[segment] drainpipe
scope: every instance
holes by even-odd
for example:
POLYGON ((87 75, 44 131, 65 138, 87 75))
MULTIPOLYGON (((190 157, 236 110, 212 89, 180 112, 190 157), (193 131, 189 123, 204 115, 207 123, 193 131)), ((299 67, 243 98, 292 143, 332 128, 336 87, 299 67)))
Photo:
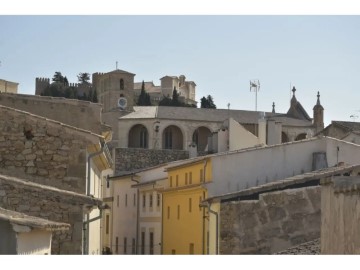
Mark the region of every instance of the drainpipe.
POLYGON ((207 159, 204 160, 204 165, 203 178, 203 182, 206 182, 206 177, 205 179, 206 173, 207 159))
MULTIPOLYGON (((137 188, 137 213, 136 217, 137 215, 136 222, 136 235, 135 250, 135 254, 138 254, 138 246, 139 236, 138 238, 139 232, 139 207, 140 209, 139 202, 139 188, 137 188)), ((139 182, 139 181, 132 178, 134 177, 132 174, 131 178, 131 182, 132 181, 138 184, 139 182)))
MULTIPOLYGON (((88 250, 89 232, 89 223, 101 218, 102 216, 102 212, 100 208, 100 214, 97 218, 89 219, 90 215, 88 212, 86 215, 86 219, 83 223, 83 254, 88 254, 88 250)), ((91 159, 96 156, 102 154, 104 150, 105 142, 101 141, 101 148, 99 151, 89 154, 87 160, 87 188, 86 195, 88 196, 92 195, 90 194, 90 190, 91 174, 90 176, 91 168, 91 159)))
MULTIPOLYGON (((218 239, 218 213, 212 210, 211 209, 211 203, 208 202, 207 204, 208 212, 215 215, 216 225, 216 253, 214 254, 218 255, 218 246, 219 248, 218 239)), ((207 243, 207 244, 209 248, 209 243, 207 243)))

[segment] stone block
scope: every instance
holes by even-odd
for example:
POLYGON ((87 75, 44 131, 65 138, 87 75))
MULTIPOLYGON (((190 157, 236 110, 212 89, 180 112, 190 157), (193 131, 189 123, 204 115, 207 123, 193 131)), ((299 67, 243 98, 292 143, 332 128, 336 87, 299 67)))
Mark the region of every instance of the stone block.
POLYGON ((275 206, 271 206, 269 207, 268 208, 268 213, 270 221, 278 221, 286 217, 286 211, 281 207, 275 206))

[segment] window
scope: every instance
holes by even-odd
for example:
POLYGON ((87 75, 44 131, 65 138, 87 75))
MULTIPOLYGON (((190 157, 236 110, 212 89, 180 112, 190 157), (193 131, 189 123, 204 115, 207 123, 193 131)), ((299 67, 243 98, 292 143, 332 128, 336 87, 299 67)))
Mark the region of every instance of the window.
POLYGON ((189 248, 189 254, 194 254, 194 243, 190 243, 189 248))
POLYGON ((170 187, 172 187, 172 176, 170 176, 170 187))
POLYGON ((152 232, 151 231, 149 237, 150 247, 149 252, 150 254, 154 254, 154 233, 152 232))
POLYGON ((106 230, 106 234, 109 234, 109 216, 107 213, 106 218, 106 225, 105 223, 106 230))
POLYGON ((202 197, 200 195, 199 200, 199 210, 201 210, 201 209, 200 205, 202 201, 202 197))
POLYGON ((189 198, 189 212, 193 211, 192 210, 192 198, 189 198))
POLYGON ((143 208, 147 207, 146 206, 146 196, 144 193, 143 198, 143 208))
POLYGON ((115 243, 116 241, 115 246, 115 253, 118 254, 118 248, 119 244, 118 241, 118 237, 116 237, 116 239, 115 243))
POLYGON ((167 218, 170 219, 170 208, 168 205, 167 212, 167 218))
POLYGON ((154 195, 150 194, 149 201, 149 207, 152 207, 153 205, 153 196, 154 195))
POLYGON ((133 206, 136 206, 136 195, 134 192, 133 197, 133 206))
POLYGON ((127 239, 128 238, 124 237, 124 254, 127 254, 127 239))
POLYGON ((145 127, 142 127, 140 131, 140 148, 147 148, 147 139, 148 135, 147 130, 145 127))
POLYGON ((189 184, 188 183, 188 173, 185 173, 185 185, 189 184))
POLYGON ((145 254, 145 232, 141 232, 141 254, 145 254))
POLYGON ((177 219, 180 219, 180 205, 178 205, 177 208, 177 219))
POLYGON ((176 254, 176 250, 174 249, 172 249, 172 255, 175 255, 176 254))
POLYGON ((160 194, 157 194, 157 207, 161 207, 160 206, 161 199, 160 194))
POLYGON ((127 206, 127 194, 125 194, 125 206, 127 206))
POLYGON ((189 172, 189 184, 192 184, 192 172, 189 172))
POLYGON ((136 243, 135 238, 132 238, 132 254, 136 254, 136 243))
POLYGON ((176 175, 176 187, 178 187, 178 175, 176 175))
POLYGON ((172 132, 171 130, 167 130, 166 132, 165 130, 165 149, 172 149, 172 132))
POLYGON ((204 180, 204 178, 203 169, 200 169, 200 182, 203 182, 204 180))
POLYGON ((124 90, 124 80, 122 79, 120 79, 120 90, 124 90))
POLYGON ((117 207, 119 207, 119 195, 117 195, 117 207))

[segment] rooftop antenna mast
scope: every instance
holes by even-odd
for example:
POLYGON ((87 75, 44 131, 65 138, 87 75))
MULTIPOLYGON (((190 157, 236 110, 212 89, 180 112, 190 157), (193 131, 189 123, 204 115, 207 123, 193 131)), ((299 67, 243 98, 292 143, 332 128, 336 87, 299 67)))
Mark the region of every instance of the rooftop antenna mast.
POLYGON ((118 68, 118 61, 116 61, 116 71, 118 68))
POLYGON ((260 84, 259 80, 253 80, 251 81, 250 82, 250 92, 254 91, 255 93, 255 111, 257 111, 257 93, 260 89, 260 84))

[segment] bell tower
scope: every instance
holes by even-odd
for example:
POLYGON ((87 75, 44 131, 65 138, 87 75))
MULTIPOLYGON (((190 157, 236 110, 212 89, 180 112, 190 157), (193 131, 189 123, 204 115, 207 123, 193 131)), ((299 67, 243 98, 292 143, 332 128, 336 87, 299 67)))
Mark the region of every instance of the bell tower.
POLYGON ((128 112, 133 111, 133 107, 135 103, 134 98, 134 78, 135 74, 121 70, 117 69, 107 73, 93 73, 93 84, 96 88, 97 93, 99 102, 103 105, 103 112, 115 111, 119 110, 120 111, 128 112))
POLYGON ((324 118, 323 113, 324 109, 322 105, 320 103, 320 95, 318 91, 317 96, 317 102, 315 106, 313 108, 313 124, 315 128, 316 133, 317 133, 323 129, 324 129, 324 118))

